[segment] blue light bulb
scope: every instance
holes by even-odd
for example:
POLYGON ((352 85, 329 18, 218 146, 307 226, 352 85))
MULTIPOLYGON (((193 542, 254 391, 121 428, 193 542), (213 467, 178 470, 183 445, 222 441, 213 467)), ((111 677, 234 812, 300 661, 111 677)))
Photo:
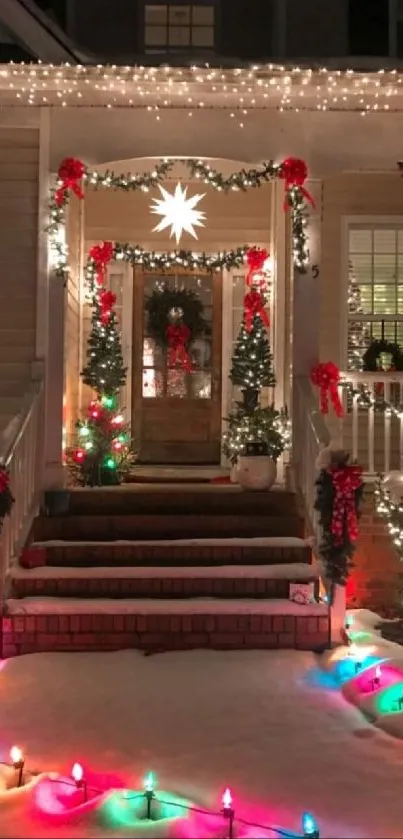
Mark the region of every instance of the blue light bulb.
POLYGON ((312 839, 320 839, 319 829, 315 819, 310 813, 307 812, 302 815, 302 824, 303 836, 312 839))

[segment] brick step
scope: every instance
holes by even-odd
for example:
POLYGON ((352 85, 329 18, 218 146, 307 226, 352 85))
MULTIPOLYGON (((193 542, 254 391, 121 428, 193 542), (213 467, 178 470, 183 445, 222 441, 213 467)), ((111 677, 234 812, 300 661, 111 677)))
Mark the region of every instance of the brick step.
POLYGON ((329 646, 329 611, 327 606, 315 603, 304 606, 284 600, 169 600, 108 600, 98 601, 55 598, 26 598, 21 600, 7 600, 2 629, 3 645, 2 655, 6 657, 40 651, 100 651, 132 648, 155 652, 168 650, 201 648, 222 649, 284 648, 319 651, 329 646))
POLYGON ((310 563, 312 551, 310 546, 302 539, 294 537, 267 537, 244 539, 222 539, 123 541, 75 541, 71 535, 69 540, 47 541, 35 542, 22 553, 21 564, 30 567, 46 565, 50 566, 63 567, 123 566, 196 566, 235 565, 247 563, 258 565, 297 563, 310 563))
POLYGON ((70 491, 70 514, 75 515, 96 515, 100 516, 118 514, 155 515, 195 515, 206 514, 214 516, 226 515, 271 516, 276 517, 298 513, 295 493, 280 489, 269 492, 244 492, 238 485, 191 485, 171 484, 167 486, 149 484, 147 485, 126 485, 119 487, 93 489, 79 488, 70 491))
POLYGON ((186 515, 180 514, 170 515, 148 514, 140 515, 132 514, 111 516, 105 515, 72 515, 36 518, 33 527, 33 537, 34 541, 64 540, 68 541, 87 540, 105 541, 124 540, 170 540, 202 538, 261 537, 265 536, 280 537, 292 536, 302 538, 304 534, 304 522, 298 515, 287 515, 281 516, 229 514, 219 515, 202 514, 198 515, 186 515))
POLYGON ((131 567, 58 568, 46 566, 30 570, 18 567, 12 569, 8 578, 13 596, 20 598, 34 596, 101 598, 175 598, 198 597, 231 598, 264 598, 289 599, 290 582, 318 583, 319 575, 313 566, 302 563, 285 565, 232 566, 200 567, 131 567))

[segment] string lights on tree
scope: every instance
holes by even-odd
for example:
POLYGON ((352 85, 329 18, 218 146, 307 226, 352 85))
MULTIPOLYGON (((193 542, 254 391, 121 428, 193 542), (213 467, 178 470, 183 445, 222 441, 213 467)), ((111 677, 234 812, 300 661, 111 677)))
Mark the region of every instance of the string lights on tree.
POLYGON ((403 560, 403 499, 393 499, 388 491, 382 485, 379 481, 375 488, 375 492, 376 510, 379 515, 386 520, 388 530, 400 559, 403 560))

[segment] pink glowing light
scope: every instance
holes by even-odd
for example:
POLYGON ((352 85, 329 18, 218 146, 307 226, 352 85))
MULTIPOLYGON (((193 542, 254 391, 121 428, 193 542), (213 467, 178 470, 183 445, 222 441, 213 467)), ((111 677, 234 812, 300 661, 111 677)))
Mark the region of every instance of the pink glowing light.
POLYGON ((80 784, 82 781, 84 776, 84 772, 83 768, 80 763, 75 763, 72 768, 71 775, 76 784, 80 784))
POLYGON ((226 788, 223 794, 222 799, 222 804, 224 809, 228 810, 232 808, 233 799, 232 796, 231 792, 229 788, 226 788))

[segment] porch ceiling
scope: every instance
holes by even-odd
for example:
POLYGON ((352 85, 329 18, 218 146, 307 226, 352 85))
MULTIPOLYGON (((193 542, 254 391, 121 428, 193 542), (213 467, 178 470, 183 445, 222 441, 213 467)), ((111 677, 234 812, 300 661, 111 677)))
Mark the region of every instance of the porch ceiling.
POLYGON ((374 72, 363 72, 348 70, 311 69, 270 65, 248 68, 217 69, 206 66, 186 68, 172 67, 55 65, 0 64, 0 106, 7 107, 24 105, 58 107, 136 108, 153 110, 164 109, 179 109, 188 111, 213 108, 237 111, 264 110, 372 112, 382 113, 403 111, 403 71, 384 69, 374 72))

